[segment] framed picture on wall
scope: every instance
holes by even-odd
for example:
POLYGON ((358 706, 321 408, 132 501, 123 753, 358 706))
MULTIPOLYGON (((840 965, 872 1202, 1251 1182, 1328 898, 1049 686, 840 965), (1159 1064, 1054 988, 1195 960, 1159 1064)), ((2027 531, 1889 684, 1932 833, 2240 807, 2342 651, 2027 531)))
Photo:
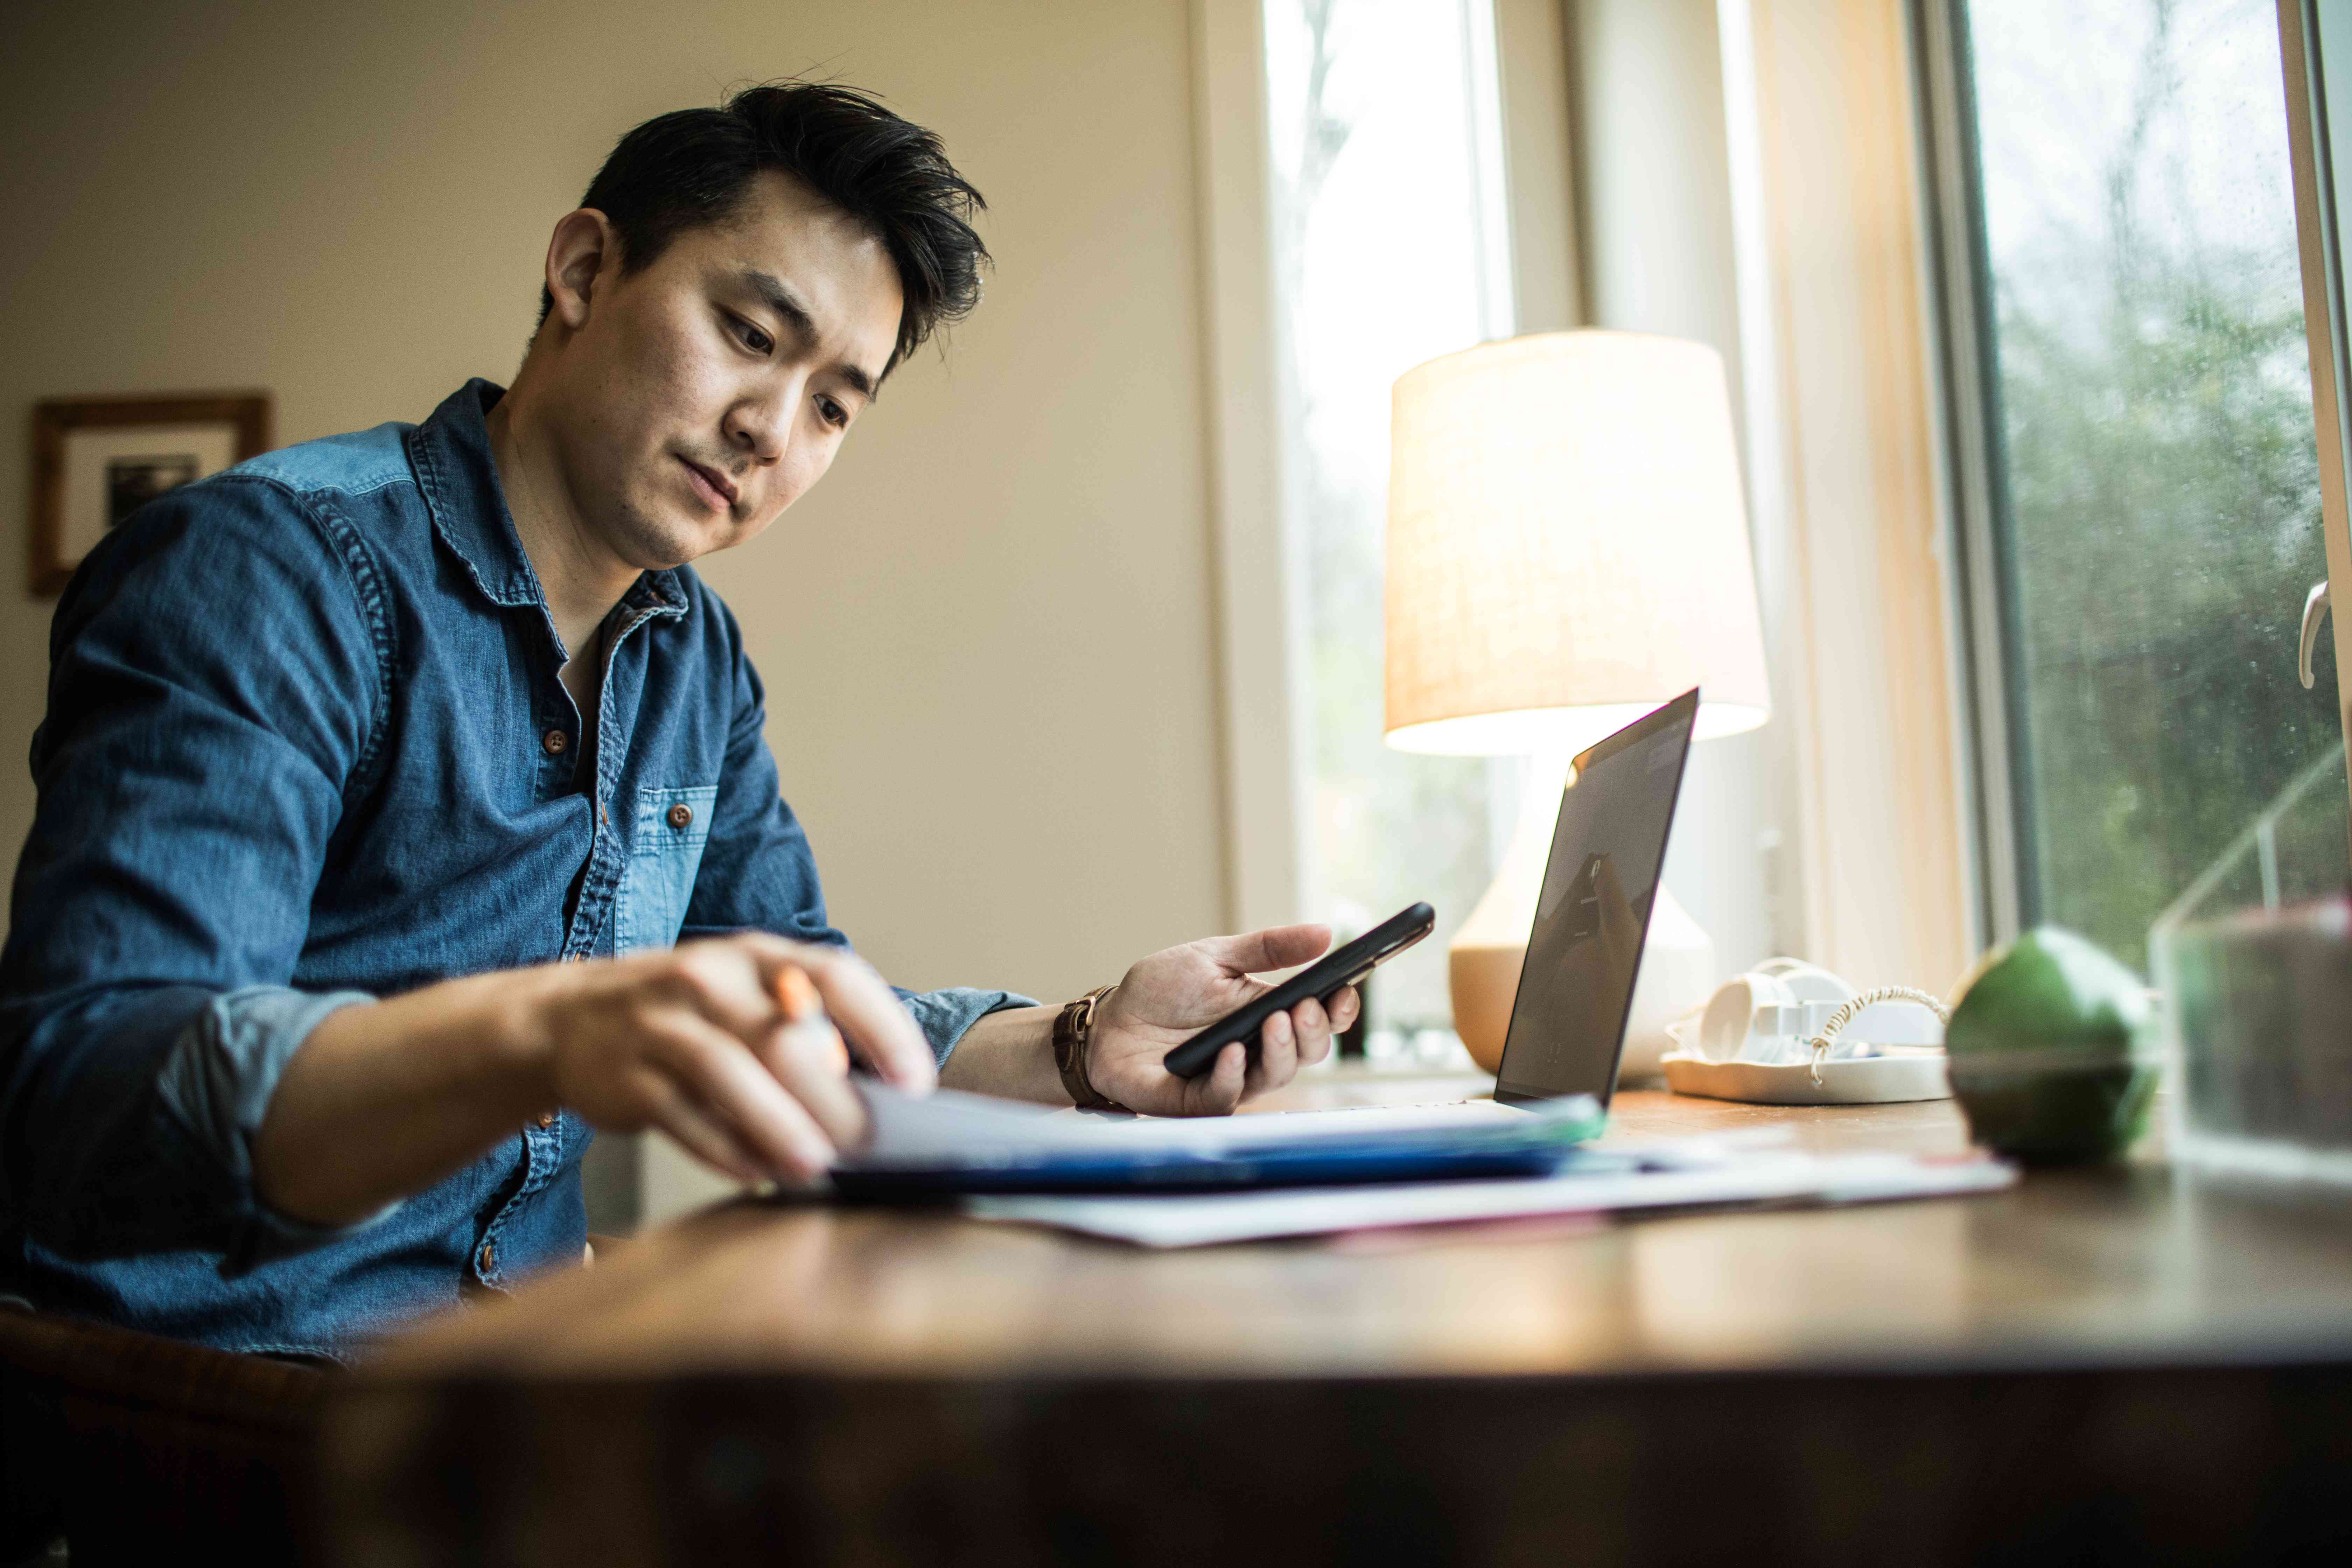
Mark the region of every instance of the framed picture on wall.
POLYGON ((62 590, 84 555, 110 530, 141 506, 167 491, 266 451, 271 445, 271 402, 267 393, 237 392, 49 400, 38 403, 34 411, 29 586, 35 596, 53 596, 62 590))

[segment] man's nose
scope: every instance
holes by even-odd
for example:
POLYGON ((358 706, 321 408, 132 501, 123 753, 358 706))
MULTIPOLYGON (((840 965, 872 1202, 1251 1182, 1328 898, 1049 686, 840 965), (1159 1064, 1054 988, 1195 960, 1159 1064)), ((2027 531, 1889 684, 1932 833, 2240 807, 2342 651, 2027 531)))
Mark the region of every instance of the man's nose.
POLYGON ((793 397, 790 390, 780 390, 769 395, 743 399, 730 408, 723 432, 730 444, 737 452, 750 458, 754 466, 771 467, 782 459, 789 439, 790 421, 784 415, 793 397))

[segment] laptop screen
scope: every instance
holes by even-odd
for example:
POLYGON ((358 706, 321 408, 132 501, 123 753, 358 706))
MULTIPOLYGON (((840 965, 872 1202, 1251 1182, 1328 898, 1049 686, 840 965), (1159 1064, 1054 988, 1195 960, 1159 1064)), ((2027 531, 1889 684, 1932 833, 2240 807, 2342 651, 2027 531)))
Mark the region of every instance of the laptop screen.
POLYGON ((1697 708, 1698 692, 1694 689, 1595 745, 1578 759, 1578 770, 1563 795, 1507 1039, 1495 1098, 1512 1103, 1583 1092, 1607 1104, 1613 1084, 1647 928, 1697 708))

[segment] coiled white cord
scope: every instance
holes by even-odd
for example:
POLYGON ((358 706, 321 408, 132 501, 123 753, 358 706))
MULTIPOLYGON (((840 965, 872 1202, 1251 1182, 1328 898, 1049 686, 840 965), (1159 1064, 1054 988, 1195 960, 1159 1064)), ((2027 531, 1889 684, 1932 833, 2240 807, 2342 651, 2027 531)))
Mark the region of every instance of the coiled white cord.
POLYGON ((1937 996, 1908 986, 1890 985, 1865 991, 1844 1003, 1829 1019, 1821 1032, 1808 1041, 1813 1051, 1810 1075, 1814 1085, 1822 1085, 1822 1067, 1835 1036, 1866 1007, 1885 1001, 1911 1001, 1927 1006, 1942 1024, 1949 1026, 1950 1011, 1937 996))

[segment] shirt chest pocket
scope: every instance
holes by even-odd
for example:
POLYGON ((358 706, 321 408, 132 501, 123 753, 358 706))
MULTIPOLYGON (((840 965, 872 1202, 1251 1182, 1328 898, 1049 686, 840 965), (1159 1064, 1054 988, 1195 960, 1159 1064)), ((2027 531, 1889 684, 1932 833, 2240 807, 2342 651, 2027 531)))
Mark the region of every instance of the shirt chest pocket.
POLYGON ((708 837, 717 793, 717 785, 669 789, 642 788, 638 791, 632 851, 624 868, 614 899, 614 955, 674 945, 683 923, 708 837))

